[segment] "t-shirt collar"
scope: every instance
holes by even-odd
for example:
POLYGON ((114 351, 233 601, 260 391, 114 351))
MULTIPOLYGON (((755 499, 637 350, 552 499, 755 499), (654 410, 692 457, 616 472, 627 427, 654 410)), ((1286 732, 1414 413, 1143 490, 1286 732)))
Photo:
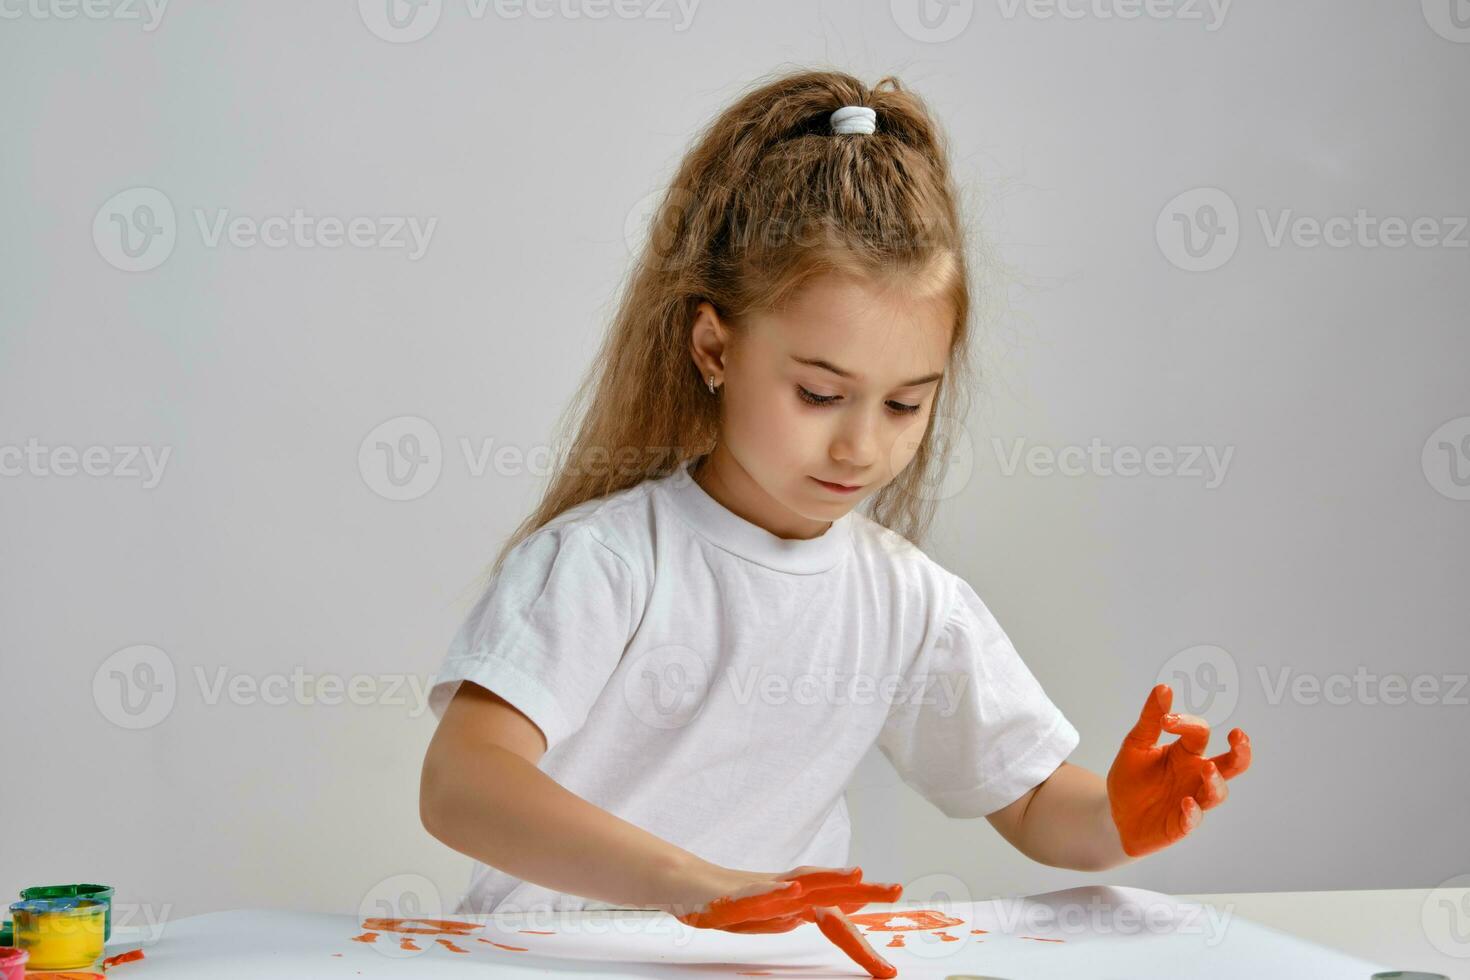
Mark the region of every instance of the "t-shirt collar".
POLYGON ((807 539, 784 539, 730 511, 695 481, 689 472, 696 458, 683 462, 661 481, 664 490, 681 517, 703 536, 723 549, 762 565, 781 571, 803 574, 825 571, 837 565, 850 551, 854 511, 849 511, 834 521, 822 535, 807 539))

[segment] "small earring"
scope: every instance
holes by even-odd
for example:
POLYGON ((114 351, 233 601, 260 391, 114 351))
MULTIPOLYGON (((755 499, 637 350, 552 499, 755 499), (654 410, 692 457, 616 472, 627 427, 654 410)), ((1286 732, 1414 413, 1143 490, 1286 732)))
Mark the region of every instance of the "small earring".
POLYGON ((712 394, 716 393, 715 376, 713 375, 708 375, 707 383, 710 393, 712 394))

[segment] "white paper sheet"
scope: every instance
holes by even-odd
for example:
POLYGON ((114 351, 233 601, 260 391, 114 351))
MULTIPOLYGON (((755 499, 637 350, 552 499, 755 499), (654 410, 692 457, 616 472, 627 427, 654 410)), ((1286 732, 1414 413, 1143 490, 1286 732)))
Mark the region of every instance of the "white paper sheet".
MULTIPOLYGON (((866 975, 810 923, 786 933, 749 935, 690 928, 664 913, 604 911, 560 914, 558 918, 535 921, 509 916, 437 916, 476 926, 465 936, 363 929, 363 917, 284 911, 239 910, 198 915, 170 922, 144 947, 145 959, 112 967, 110 980, 199 980, 330 978, 508 977, 512 980, 541 980, 548 973, 577 975, 588 980, 617 977, 679 978, 750 975, 815 978, 857 977, 866 975), (353 940, 374 931, 372 943, 353 940)), ((871 905, 853 916, 869 943, 907 978, 949 978, 1187 980, 1324 977, 1365 979, 1388 968, 1317 945, 1211 907, 1181 902, 1161 893, 1126 887, 1088 886, 1023 898, 957 903, 871 905)), ((115 935, 106 952, 111 955, 129 947, 115 935)), ((430 928, 422 922, 406 922, 408 928, 430 928)))

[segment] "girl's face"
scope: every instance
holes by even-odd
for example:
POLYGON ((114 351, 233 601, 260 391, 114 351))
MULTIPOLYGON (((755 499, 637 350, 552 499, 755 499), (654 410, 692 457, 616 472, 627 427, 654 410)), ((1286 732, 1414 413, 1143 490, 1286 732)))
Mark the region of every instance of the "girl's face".
POLYGON ((713 373, 723 401, 721 432, 710 458, 695 478, 724 506, 782 538, 808 538, 822 534, 828 525, 893 480, 913 458, 927 428, 939 377, 948 363, 953 313, 943 296, 916 298, 902 290, 883 292, 851 277, 831 275, 812 280, 782 312, 753 317, 735 340, 709 303, 699 305, 691 339, 691 351, 705 378, 713 373), (858 487, 850 492, 833 489, 821 481, 858 487))

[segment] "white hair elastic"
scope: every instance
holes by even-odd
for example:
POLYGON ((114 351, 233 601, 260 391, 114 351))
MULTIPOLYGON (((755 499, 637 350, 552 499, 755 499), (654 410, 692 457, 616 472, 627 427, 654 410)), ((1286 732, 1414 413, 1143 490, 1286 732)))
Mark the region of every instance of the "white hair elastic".
POLYGON ((870 107, 849 105, 834 111, 829 118, 833 134, 873 134, 876 128, 876 111, 870 107))

